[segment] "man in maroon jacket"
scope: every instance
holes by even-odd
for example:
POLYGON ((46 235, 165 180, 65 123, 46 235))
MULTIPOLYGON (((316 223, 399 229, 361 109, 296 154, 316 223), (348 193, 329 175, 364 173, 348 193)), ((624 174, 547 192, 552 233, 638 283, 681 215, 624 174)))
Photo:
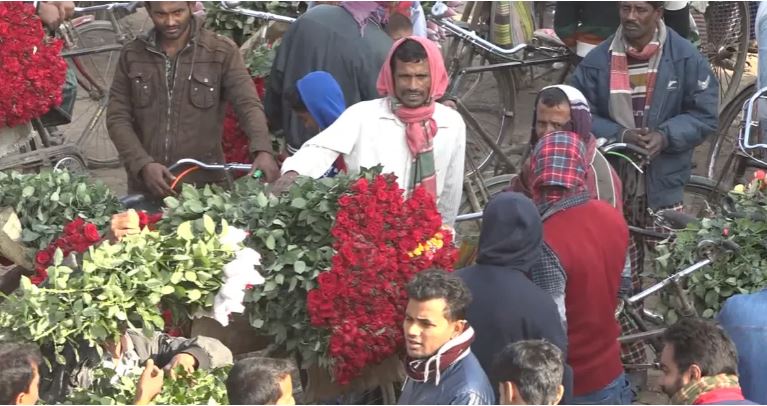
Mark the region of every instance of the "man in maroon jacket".
POLYGON ((573 132, 561 131, 551 133, 541 138, 536 145, 531 160, 532 195, 544 222, 544 246, 541 265, 532 276, 533 282, 553 295, 567 330, 569 345, 567 362, 574 370, 574 404, 630 404, 632 400, 631 389, 622 367, 618 340, 620 329, 614 314, 617 304, 617 296, 628 245, 628 227, 620 211, 603 201, 591 199, 586 186, 586 147, 573 132))

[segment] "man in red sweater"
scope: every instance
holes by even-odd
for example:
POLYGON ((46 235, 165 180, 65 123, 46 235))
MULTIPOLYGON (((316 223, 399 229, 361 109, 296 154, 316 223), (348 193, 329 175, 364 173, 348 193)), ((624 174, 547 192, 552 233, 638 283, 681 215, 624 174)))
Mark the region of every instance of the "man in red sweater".
POLYGON ((574 404, 631 404, 632 393, 621 363, 618 338, 621 331, 614 314, 617 304, 618 291, 628 246, 628 228, 621 212, 603 201, 591 199, 586 186, 585 146, 574 132, 559 131, 551 133, 541 138, 536 145, 531 159, 532 187, 533 198, 544 221, 544 246, 541 266, 531 277, 536 284, 553 295, 568 333, 569 348, 567 362, 574 370, 574 404))

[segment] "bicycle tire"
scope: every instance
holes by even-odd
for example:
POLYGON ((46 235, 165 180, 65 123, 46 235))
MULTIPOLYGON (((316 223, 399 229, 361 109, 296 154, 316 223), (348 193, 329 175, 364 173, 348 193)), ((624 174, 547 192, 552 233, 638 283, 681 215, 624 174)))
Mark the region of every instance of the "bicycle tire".
POLYGON ((724 179, 727 175, 724 166, 729 156, 736 151, 739 132, 743 121, 742 110, 745 102, 757 92, 756 83, 751 83, 743 89, 732 99, 726 104, 720 115, 719 126, 715 138, 711 140, 709 148, 705 176, 711 179, 718 179, 722 178, 725 182, 721 183, 726 187, 733 186, 735 179, 724 179))
POLYGON ((693 175, 684 188, 684 202, 685 212, 699 218, 703 217, 708 214, 720 212, 725 203, 728 191, 714 180, 709 178, 693 175))
POLYGON ((705 41, 701 41, 703 55, 707 56, 710 62, 712 70, 720 83, 720 101, 724 103, 736 95, 738 90, 741 78, 745 70, 750 32, 750 12, 747 2, 743 1, 728 2, 723 0, 718 2, 710 2, 704 14, 705 28, 705 41))
POLYGON ((87 168, 82 158, 76 155, 66 155, 61 157, 57 158, 56 162, 53 166, 53 171, 60 171, 65 170, 70 173, 87 175, 88 173, 87 168))
MULTIPOLYGON (((495 144, 502 147, 508 135, 514 129, 514 111, 516 99, 516 87, 511 70, 484 72, 463 75, 459 86, 455 89, 451 88, 453 97, 458 98, 465 107, 465 111, 460 111, 466 125, 466 133, 465 176, 471 176, 486 169, 493 163, 495 154, 479 134, 481 130, 493 139, 495 144)), ((500 62, 501 60, 485 53, 463 39, 450 37, 443 48, 445 61, 452 81, 457 72, 466 67, 479 66, 500 62)), ((485 38, 489 37, 488 25, 485 20, 489 17, 489 7, 481 2, 471 2, 470 13, 462 15, 462 20, 469 23, 469 28, 485 38)))
MULTIPOLYGON (((89 167, 113 167, 119 164, 119 155, 108 133, 106 126, 106 114, 105 110, 109 91, 119 57, 120 51, 109 51, 96 54, 74 57, 69 62, 76 68, 78 75, 78 91, 87 97, 78 97, 79 101, 75 106, 76 112, 73 116, 78 118, 70 125, 71 131, 83 130, 77 136, 75 141, 82 150, 89 167), (91 122, 95 117, 95 122, 91 122)), ((96 20, 75 28, 77 40, 82 48, 88 48, 116 43, 119 37, 110 22, 96 20)))

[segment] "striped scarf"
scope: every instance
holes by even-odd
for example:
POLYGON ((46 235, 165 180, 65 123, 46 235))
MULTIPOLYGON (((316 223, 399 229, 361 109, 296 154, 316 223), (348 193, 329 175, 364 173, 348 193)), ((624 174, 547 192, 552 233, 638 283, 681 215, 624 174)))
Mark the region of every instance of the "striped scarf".
POLYGON ((738 375, 720 374, 719 375, 702 377, 699 381, 692 382, 685 386, 676 393, 671 400, 671 404, 687 404, 685 405, 702 404, 697 400, 705 394, 716 390, 725 389, 733 390, 735 397, 743 398, 739 384, 738 375))
POLYGON ((609 109, 610 117, 625 128, 635 128, 636 124, 633 116, 632 91, 629 76, 627 55, 642 61, 649 61, 647 76, 647 85, 644 112, 644 126, 646 126, 647 119, 652 100, 658 70, 662 54, 662 47, 666 40, 667 30, 664 21, 660 20, 652 40, 640 51, 626 45, 623 33, 623 27, 619 26, 614 36, 610 49, 611 53, 610 74, 610 90, 609 109))

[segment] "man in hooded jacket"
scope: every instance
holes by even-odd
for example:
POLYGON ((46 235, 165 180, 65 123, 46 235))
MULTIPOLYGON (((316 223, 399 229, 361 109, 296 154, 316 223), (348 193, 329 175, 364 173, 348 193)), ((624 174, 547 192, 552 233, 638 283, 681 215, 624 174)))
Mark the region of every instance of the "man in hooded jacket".
MULTIPOLYGON (((565 355, 567 351, 567 335, 561 323, 557 307, 551 295, 539 288, 530 280, 530 276, 538 265, 543 239, 542 223, 537 209, 531 200, 519 193, 505 192, 492 199, 484 209, 482 230, 480 234, 479 249, 476 265, 456 271, 470 289, 474 298, 467 310, 467 319, 476 331, 476 339, 472 346, 472 350, 489 377, 494 357, 508 344, 523 340, 544 339, 559 347, 565 355)), ((565 394, 562 403, 569 404, 572 391, 572 371, 566 364, 564 378, 565 394)), ((498 382, 490 382, 497 391, 498 382)))

